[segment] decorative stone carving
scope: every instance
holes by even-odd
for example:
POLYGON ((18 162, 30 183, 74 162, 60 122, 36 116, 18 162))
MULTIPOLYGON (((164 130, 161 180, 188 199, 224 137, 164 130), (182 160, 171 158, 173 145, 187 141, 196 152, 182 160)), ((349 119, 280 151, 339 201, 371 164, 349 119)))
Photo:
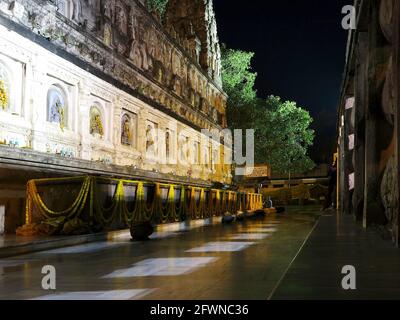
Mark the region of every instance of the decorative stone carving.
POLYGON ((142 55, 142 53, 140 45, 137 40, 133 40, 130 51, 129 58, 134 64, 137 67, 143 69, 144 63, 144 58, 142 55))
POLYGON ((148 124, 146 128, 146 153, 148 157, 153 158, 155 157, 156 153, 155 137, 156 131, 155 125, 152 124, 148 124))
POLYGON ((189 137, 181 136, 180 136, 178 144, 178 148, 180 156, 180 160, 184 162, 189 160, 190 153, 189 144, 189 137))
POLYGON ((123 145, 130 146, 132 145, 133 132, 132 125, 132 121, 131 117, 127 114, 124 114, 121 121, 121 142, 123 145))
POLYGON ((124 5, 119 0, 116 4, 115 11, 116 9, 116 25, 118 30, 121 34, 126 36, 128 32, 128 21, 126 9, 124 5))
POLYGON ((104 27, 104 36, 103 40, 105 45, 110 46, 111 46, 112 42, 112 33, 111 26, 109 24, 105 24, 104 27))
POLYGON ((4 110, 6 110, 8 107, 8 96, 7 89, 5 83, 4 79, 0 80, 0 107, 4 110))
POLYGON ((379 16, 381 28, 387 40, 391 43, 393 39, 394 22, 394 18, 393 14, 394 10, 394 5, 396 0, 382 0, 380 5, 379 16))
POLYGON ((71 12, 72 12, 71 18, 78 23, 82 21, 82 7, 81 0, 71 0, 72 8, 71 12))
POLYGON ((149 26, 147 27, 149 27, 145 32, 144 37, 145 35, 145 40, 148 44, 148 51, 149 55, 153 58, 156 58, 156 54, 157 38, 157 33, 149 26))
POLYGON ((163 64, 159 61, 155 61, 153 67, 153 76, 158 82, 163 84, 165 81, 165 74, 163 64))
POLYGON ((382 95, 382 109, 383 109, 386 120, 392 125, 394 124, 395 102, 395 89, 393 67, 393 59, 391 55, 389 62, 387 74, 382 95))
MULTIPOLYGON (((187 83, 187 69, 188 62, 181 58, 161 33, 142 16, 137 14, 136 10, 130 9, 131 43, 130 48, 128 51, 128 57, 137 67, 145 71, 150 71, 153 78, 158 82, 162 84, 179 96, 185 99, 192 107, 199 108, 202 106, 201 97, 207 98, 206 90, 208 83, 195 67, 190 67, 189 80, 187 83), (187 93, 193 90, 191 94, 187 93)), ((188 25, 182 24, 182 28, 192 37, 196 37, 196 28, 192 21, 188 18, 188 25)), ((215 103, 209 101, 207 105, 215 107, 215 103)), ((175 30, 175 26, 169 27, 167 28, 175 30)), ((117 30, 122 28, 118 26, 116 18, 117 30)), ((124 48, 122 46, 119 52, 123 52, 124 48)), ((219 112, 225 112, 220 107, 219 112)), ((159 98, 159 94, 152 95, 159 98)), ((193 50, 199 50, 199 46, 193 50)), ((187 12, 186 8, 182 12, 187 12)), ((115 6, 119 7, 118 2, 115 6)))
POLYGON ((0 65, 0 109, 3 110, 7 110, 9 109, 10 95, 9 88, 10 84, 8 72, 5 67, 1 62, 0 65))
POLYGON ((182 90, 181 79, 176 75, 174 75, 172 79, 172 89, 178 96, 182 96, 182 90))
POLYGON ((102 114, 98 106, 92 106, 90 110, 90 134, 97 136, 103 137, 104 136, 104 132, 103 119, 102 114))
POLYGON ((171 155, 170 154, 170 153, 171 135, 169 131, 167 131, 165 135, 166 154, 166 158, 167 162, 169 160, 171 155))
POLYGON ((103 3, 103 12, 104 16, 110 20, 111 21, 113 21, 114 13, 115 1, 113 0, 104 0, 103 3))
POLYGON ((61 89, 53 85, 48 92, 47 100, 48 120, 50 122, 59 124, 62 131, 66 125, 66 120, 65 116, 66 112, 66 102, 65 97, 61 89))
MULTIPOLYGON (((225 96, 220 106, 216 106, 212 96, 207 94, 207 90, 220 92, 217 79, 211 82, 204 73, 210 64, 217 70, 219 46, 211 0, 200 0, 195 3, 187 0, 170 0, 169 11, 166 15, 165 27, 182 45, 185 41, 189 50, 191 42, 197 37, 201 44, 194 47, 194 59, 200 53, 200 61, 204 70, 200 70, 198 65, 193 63, 195 59, 191 60, 182 48, 175 45, 143 10, 145 9, 134 1, 120 0, 68 0, 70 4, 70 18, 80 24, 82 28, 66 23, 51 12, 44 13, 35 6, 33 0, 26 0, 26 8, 31 14, 24 22, 25 26, 48 37, 56 45, 62 44, 62 49, 66 50, 107 75, 141 93, 148 98, 182 114, 187 114, 194 108, 211 110, 216 107, 220 113, 224 114, 225 96), (91 34, 91 38, 81 34, 82 29, 91 34), (105 46, 99 45, 92 37, 97 37, 105 46), (114 55, 113 48, 121 55, 114 55), (62 40, 57 35, 63 35, 62 40), (132 64, 141 70, 133 68, 132 64), (209 56, 215 57, 210 61, 209 56), (187 108, 185 112, 179 111, 187 108), (112 59, 106 58, 113 55, 112 59)), ((192 121, 213 127, 217 125, 209 113, 205 112, 192 121)))
POLYGON ((384 206, 385 210, 385 214, 389 224, 395 226, 397 223, 398 200, 398 196, 397 169, 395 156, 392 156, 389 160, 386 167, 382 180, 381 185, 381 194, 382 202, 384 206))

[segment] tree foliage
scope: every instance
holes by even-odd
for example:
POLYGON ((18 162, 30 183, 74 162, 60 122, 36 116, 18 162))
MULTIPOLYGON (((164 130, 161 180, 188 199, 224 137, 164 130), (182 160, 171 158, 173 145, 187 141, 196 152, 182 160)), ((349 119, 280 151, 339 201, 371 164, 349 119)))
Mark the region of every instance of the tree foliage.
POLYGON ((251 63, 254 53, 239 50, 227 49, 224 45, 222 48, 222 76, 223 88, 229 97, 227 107, 227 117, 230 128, 243 129, 252 128, 256 96, 256 91, 254 88, 255 81, 257 74, 251 71, 251 63))
POLYGON ((314 165, 307 153, 309 147, 313 144, 314 136, 314 132, 310 127, 313 121, 308 111, 298 107, 295 102, 287 101, 283 102, 279 97, 271 96, 264 101, 260 100, 256 109, 256 114, 254 123, 255 135, 256 162, 261 163, 267 163, 273 168, 274 172, 284 173, 295 172, 304 172, 311 169, 314 165))
POLYGON ((308 111, 298 106, 295 102, 283 101, 278 96, 270 96, 266 99, 258 98, 254 86, 257 75, 251 68, 251 62, 255 53, 229 49, 223 46, 222 55, 222 72, 223 88, 229 96, 227 110, 228 124, 231 129, 255 129, 255 151, 256 163, 268 163, 275 172, 286 173, 294 171, 298 172, 307 171, 315 165, 308 155, 308 148, 313 144, 314 132, 310 127, 313 121, 308 111))
POLYGON ((147 6, 149 11, 153 11, 158 13, 157 14, 162 18, 160 19, 164 19, 164 18, 169 0, 147 0, 147 6))
POLYGON ((243 104, 251 103, 256 97, 256 93, 254 86, 257 74, 251 71, 251 61, 254 56, 254 52, 247 52, 239 50, 228 49, 223 46, 222 55, 222 77, 224 89, 228 94, 231 100, 236 103, 243 104))

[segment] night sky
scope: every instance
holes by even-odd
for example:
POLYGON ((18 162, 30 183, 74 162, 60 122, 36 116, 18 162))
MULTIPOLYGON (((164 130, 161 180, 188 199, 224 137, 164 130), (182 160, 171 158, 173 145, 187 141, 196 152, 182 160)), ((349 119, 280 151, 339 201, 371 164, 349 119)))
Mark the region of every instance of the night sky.
POLYGON ((347 32, 341 26, 342 16, 341 11, 343 6, 354 3, 352 0, 250 0, 246 1, 220 0, 214 0, 214 5, 217 17, 218 30, 221 43, 225 43, 230 48, 256 52, 253 62, 253 68, 258 74, 256 88, 260 97, 265 97, 272 94, 279 96, 283 99, 296 101, 299 105, 310 111, 315 121, 313 127, 316 131, 315 145, 309 153, 317 163, 329 161, 334 145, 336 130, 336 112, 344 67, 347 36, 347 32))

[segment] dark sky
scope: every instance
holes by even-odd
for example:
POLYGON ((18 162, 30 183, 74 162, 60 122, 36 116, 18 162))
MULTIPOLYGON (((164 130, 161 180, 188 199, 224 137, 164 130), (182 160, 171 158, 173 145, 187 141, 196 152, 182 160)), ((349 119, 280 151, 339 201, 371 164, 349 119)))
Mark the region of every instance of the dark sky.
POLYGON ((336 111, 344 67, 347 33, 341 26, 342 16, 341 12, 344 5, 353 4, 353 0, 280 0, 276 1, 268 0, 213 0, 217 18, 220 41, 230 48, 252 51, 256 53, 253 63, 253 68, 258 74, 256 85, 259 97, 265 97, 271 94, 277 95, 286 100, 296 101, 299 105, 309 110, 315 121, 313 126, 316 131, 315 145, 310 152, 316 162, 325 162, 328 154, 330 154, 334 143, 336 127, 336 111))

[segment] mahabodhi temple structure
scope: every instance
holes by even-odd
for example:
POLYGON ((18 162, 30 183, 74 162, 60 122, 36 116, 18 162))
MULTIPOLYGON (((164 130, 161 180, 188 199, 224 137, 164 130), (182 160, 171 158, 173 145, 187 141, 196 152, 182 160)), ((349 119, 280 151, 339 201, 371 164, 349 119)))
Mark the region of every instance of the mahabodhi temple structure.
POLYGON ((399 246, 399 200, 400 122, 399 70, 400 60, 400 2, 395 0, 356 0, 357 26, 349 35, 346 67, 339 110, 338 127, 339 165, 338 176, 340 195, 340 207, 346 214, 352 214, 366 227, 377 227, 392 238, 395 244, 399 246))
POLYGON ((0 214, 5 215, 5 232, 13 232, 25 223, 30 224, 37 214, 48 220, 47 229, 51 234, 68 220, 75 219, 74 223, 85 230, 80 215, 92 223, 111 225, 125 214, 125 221, 131 221, 133 212, 157 216, 155 220, 163 222, 176 221, 182 218, 182 206, 187 205, 186 215, 198 218, 206 216, 204 207, 213 208, 210 214, 220 214, 230 206, 254 208, 262 203, 259 196, 233 194, 214 189, 215 185, 230 185, 232 178, 231 165, 223 162, 225 150, 220 140, 206 138, 201 129, 220 131, 227 127, 225 110, 227 97, 222 89, 220 51, 216 21, 211 0, 14 0, 2 0, 0 4, 0 214), (96 208, 103 208, 104 215, 97 222, 92 219, 96 208), (95 191, 102 190, 102 197, 95 191), (121 200, 125 206, 122 212, 121 200), (138 199, 144 203, 134 203, 138 199))

